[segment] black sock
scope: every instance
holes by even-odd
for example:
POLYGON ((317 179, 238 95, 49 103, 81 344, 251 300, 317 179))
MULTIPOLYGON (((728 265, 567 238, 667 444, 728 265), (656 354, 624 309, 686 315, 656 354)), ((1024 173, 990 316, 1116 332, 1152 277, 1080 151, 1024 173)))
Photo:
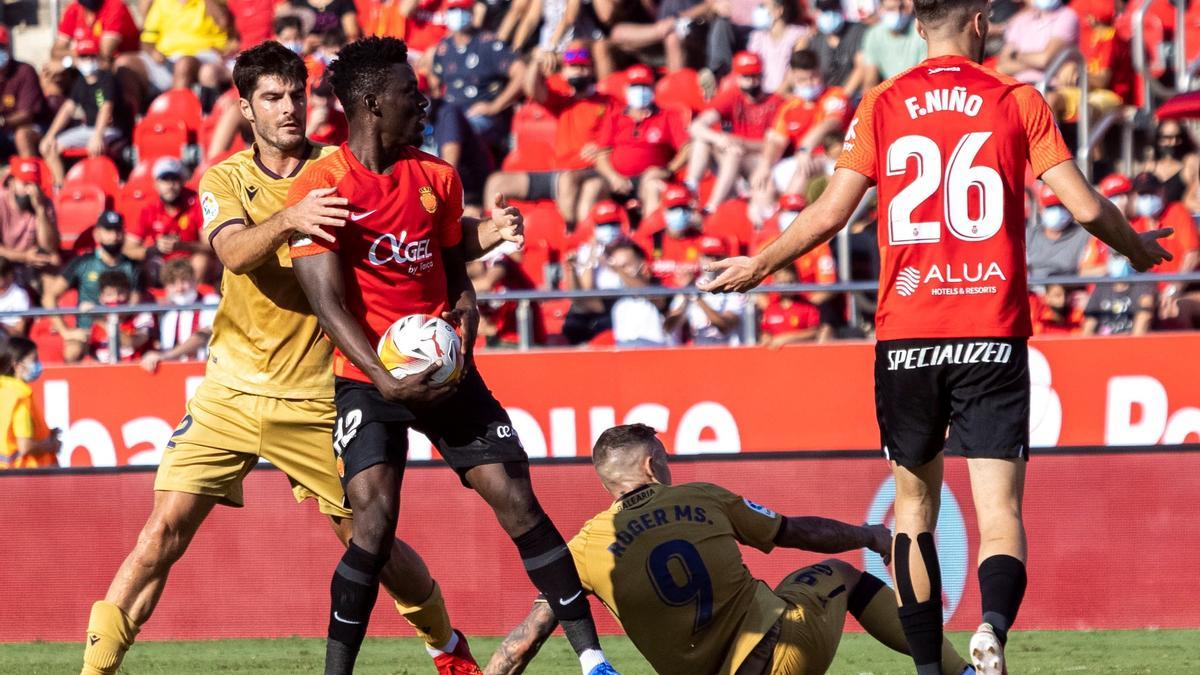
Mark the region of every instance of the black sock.
POLYGON ((918 675, 940 675, 943 629, 940 569, 932 533, 924 532, 917 535, 916 539, 929 579, 930 597, 927 601, 917 602, 913 588, 909 560, 911 541, 904 533, 896 535, 893 557, 896 574, 896 583, 900 598, 899 617, 918 675))
POLYGON ((979 565, 978 576, 982 599, 983 621, 992 625, 1001 644, 1006 644, 1008 631, 1014 623, 1027 586, 1027 577, 1025 564, 1014 557, 1006 555, 995 555, 987 558, 979 565))
POLYGON ((599 640, 591 614, 589 602, 584 592, 571 555, 563 539, 551 521, 543 515, 542 519, 529 531, 514 538, 528 575, 535 586, 546 599, 575 651, 579 654, 588 649, 600 649, 599 640))
POLYGON ((331 584, 331 613, 327 632, 326 675, 351 675, 357 655, 365 636, 370 615, 378 594, 380 573, 388 560, 390 546, 381 554, 372 554, 358 547, 351 541, 335 571, 331 584))

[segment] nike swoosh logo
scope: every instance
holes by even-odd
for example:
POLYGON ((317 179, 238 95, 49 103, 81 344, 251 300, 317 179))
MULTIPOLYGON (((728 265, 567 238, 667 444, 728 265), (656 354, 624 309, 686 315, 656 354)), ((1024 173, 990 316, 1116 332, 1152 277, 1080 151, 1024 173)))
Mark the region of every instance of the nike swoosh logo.
POLYGON ((568 605, 579 597, 582 593, 582 588, 580 591, 568 598, 559 600, 560 605, 564 606, 568 605))
POLYGON ((351 214, 350 217, 351 220, 356 222, 376 212, 376 210, 372 210, 366 212, 351 214))
POLYGON ((353 621, 344 619, 339 616, 335 609, 334 616, 335 620, 346 624, 355 625, 359 625, 363 623, 362 621, 353 621))

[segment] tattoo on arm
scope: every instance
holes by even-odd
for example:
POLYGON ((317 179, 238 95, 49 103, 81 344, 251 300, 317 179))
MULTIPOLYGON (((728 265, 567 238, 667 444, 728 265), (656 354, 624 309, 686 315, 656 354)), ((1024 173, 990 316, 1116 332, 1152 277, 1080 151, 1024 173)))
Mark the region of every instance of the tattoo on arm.
POLYGON ((552 611, 546 602, 539 601, 535 603, 530 613, 524 621, 512 630, 495 652, 485 669, 486 675, 517 675, 523 671, 536 655, 558 624, 552 611))

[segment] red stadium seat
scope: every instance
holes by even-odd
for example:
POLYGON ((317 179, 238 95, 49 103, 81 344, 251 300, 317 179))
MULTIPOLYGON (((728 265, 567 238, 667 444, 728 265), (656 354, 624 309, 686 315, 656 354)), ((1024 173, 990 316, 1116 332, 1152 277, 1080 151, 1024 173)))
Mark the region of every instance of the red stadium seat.
POLYGON ((169 90, 158 96, 150 105, 145 118, 158 118, 182 121, 189 134, 189 142, 197 142, 199 131, 203 123, 203 115, 201 103, 196 95, 189 89, 177 89, 169 90))
POLYGON ((128 180, 117 195, 115 201, 115 207, 125 220, 127 227, 138 222, 143 208, 157 199, 154 183, 149 164, 138 164, 131 173, 128 180))
POLYGON ((88 158, 78 162, 66 173, 64 187, 80 184, 88 184, 100 187, 109 198, 117 195, 120 189, 120 177, 115 163, 109 157, 101 156, 100 157, 88 158))
POLYGON ((512 130, 514 141, 514 149, 505 157, 502 167, 502 171, 521 172, 549 171, 553 169, 554 153, 554 140, 556 136, 557 120, 546 108, 535 103, 526 103, 518 108, 514 115, 512 130))
POLYGON ((158 158, 166 156, 181 158, 188 143, 188 131, 184 122, 180 120, 157 117, 146 117, 134 127, 134 144, 137 154, 138 163, 151 164, 158 158))
POLYGON ((746 199, 730 199, 723 203, 710 215, 703 221, 703 230, 704 234, 716 236, 729 240, 731 245, 736 244, 735 251, 743 251, 752 237, 754 228, 747 211, 748 203, 746 199))
MULTIPOLYGON (((33 320, 28 338, 37 345, 39 361, 49 364, 58 364, 64 362, 64 349, 62 337, 54 331, 50 317, 44 317, 33 320)), ((65 317, 69 325, 73 324, 72 317, 65 317)))
POLYGON ((99 216, 107 207, 108 199, 102 189, 93 185, 81 184, 83 185, 64 186, 57 196, 55 203, 58 225, 64 249, 70 249, 81 233, 95 224, 99 216))
POLYGON ((554 345, 565 343, 561 335, 566 316, 572 303, 569 299, 548 300, 540 303, 546 334, 546 343, 554 345))
POLYGON ((690 69, 683 69, 666 75, 656 84, 655 102, 661 107, 678 107, 685 108, 694 113, 702 110, 705 106, 704 93, 700 86, 697 72, 690 69))
POLYGON ((610 96, 622 105, 626 104, 625 93, 625 89, 628 83, 628 77, 625 71, 618 71, 611 74, 598 82, 596 88, 597 92, 610 96))

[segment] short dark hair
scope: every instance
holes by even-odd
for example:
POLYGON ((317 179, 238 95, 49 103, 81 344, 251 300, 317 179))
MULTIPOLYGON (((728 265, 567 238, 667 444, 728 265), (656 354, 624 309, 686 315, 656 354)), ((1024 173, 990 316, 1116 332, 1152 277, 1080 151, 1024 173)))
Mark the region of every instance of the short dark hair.
POLYGON ((914 0, 914 13, 917 19, 929 26, 937 26, 949 19, 957 18, 961 28, 966 26, 975 13, 985 11, 987 7, 987 0, 914 0))
POLYGON ((303 21, 297 15, 284 15, 275 18, 272 27, 273 34, 278 35, 285 30, 289 28, 294 28, 303 35, 303 21))
POLYGON ((606 251, 606 255, 611 255, 620 250, 630 250, 636 258, 642 262, 646 262, 648 259, 646 252, 642 247, 632 240, 627 238, 622 238, 609 245, 606 251))
POLYGON ((636 447, 653 447, 655 443, 660 443, 655 429, 645 424, 637 423, 617 426, 608 429, 599 436, 592 451, 593 464, 598 465, 608 460, 614 453, 636 447))
POLYGON ((802 49, 793 53, 790 59, 790 68, 797 70, 819 70, 819 59, 814 51, 807 49, 802 49))
POLYGON ((0 338, 0 375, 14 376, 17 365, 32 353, 36 353, 37 347, 33 341, 19 336, 5 336, 0 338))
POLYGON ((123 272, 116 270, 109 270, 101 273, 98 279, 98 286, 101 291, 107 288, 112 288, 128 292, 132 292, 132 283, 129 277, 123 272))
POLYGON ((307 70, 302 58, 275 40, 269 40, 244 51, 237 57, 233 71, 233 80, 241 98, 250 100, 261 78, 266 77, 276 77, 287 82, 304 84, 307 79, 307 70))
POLYGON ((357 109, 363 96, 373 92, 381 92, 385 87, 392 68, 398 64, 406 64, 408 60, 407 47, 403 41, 392 37, 368 37, 351 43, 342 48, 329 67, 332 87, 348 116, 357 109))
POLYGON ((795 0, 771 0, 782 8, 782 19, 786 25, 798 25, 804 22, 803 12, 801 3, 795 0))

